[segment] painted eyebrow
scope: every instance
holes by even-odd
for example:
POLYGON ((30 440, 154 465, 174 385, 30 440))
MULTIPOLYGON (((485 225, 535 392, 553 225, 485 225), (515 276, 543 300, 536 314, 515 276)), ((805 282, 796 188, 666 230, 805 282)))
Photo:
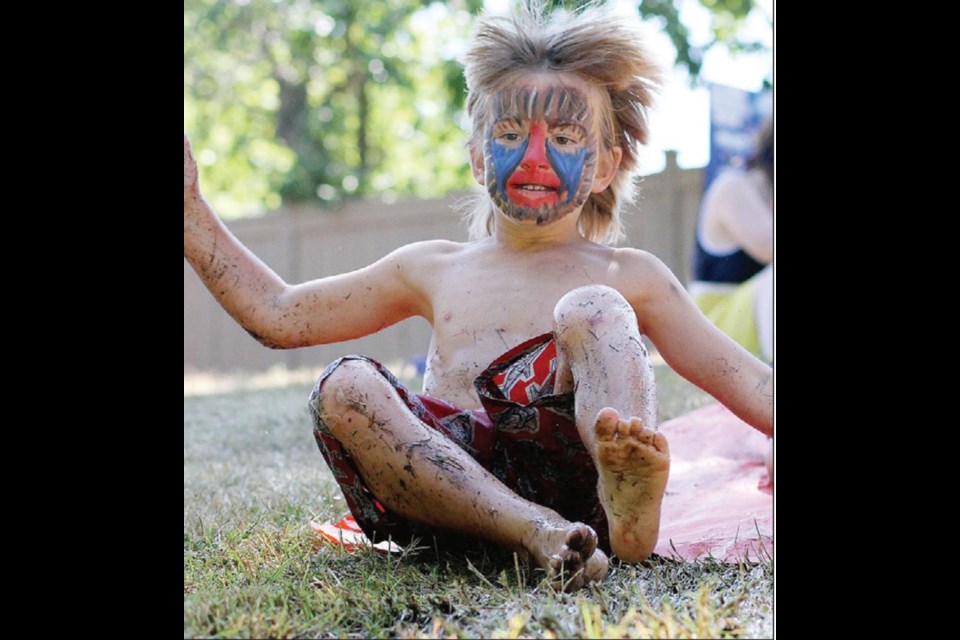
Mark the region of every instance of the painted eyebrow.
MULTIPOLYGON (((587 129, 582 122, 568 119, 554 121, 547 120, 546 124, 552 128, 569 128, 576 129, 586 134, 587 129)), ((493 126, 503 123, 509 123, 518 126, 523 126, 523 121, 535 119, 533 118, 521 118, 515 115, 504 115, 493 122, 493 126)))
POLYGON ((494 127, 495 126, 502 123, 507 123, 514 124, 518 126, 522 126, 522 121, 517 116, 513 115, 504 115, 499 118, 493 122, 494 127))

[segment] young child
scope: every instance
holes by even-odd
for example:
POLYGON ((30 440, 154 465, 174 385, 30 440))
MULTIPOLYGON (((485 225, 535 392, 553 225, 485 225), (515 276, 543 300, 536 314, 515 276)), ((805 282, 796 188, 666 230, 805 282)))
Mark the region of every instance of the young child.
POLYGON ((349 355, 328 366, 310 397, 317 441, 359 524, 370 538, 398 540, 440 532, 472 536, 518 551, 545 570, 556 588, 576 589, 606 575, 610 551, 626 562, 642 562, 654 549, 669 466, 668 444, 657 430, 654 376, 640 335, 647 335, 669 365, 760 431, 772 434, 772 380, 770 368, 723 335, 697 310, 678 281, 658 259, 643 251, 606 246, 620 235, 619 206, 629 197, 638 144, 647 139, 646 112, 658 74, 630 21, 595 7, 553 22, 536 5, 511 18, 482 17, 466 58, 467 107, 474 126, 469 146, 473 175, 487 188, 472 214, 473 242, 426 241, 405 246, 363 269, 296 285, 287 284, 229 234, 202 197, 189 141, 184 137, 184 254, 218 301, 254 337, 271 348, 291 348, 342 341, 368 335, 411 316, 424 316, 433 326, 422 396, 411 393, 373 359, 349 355))

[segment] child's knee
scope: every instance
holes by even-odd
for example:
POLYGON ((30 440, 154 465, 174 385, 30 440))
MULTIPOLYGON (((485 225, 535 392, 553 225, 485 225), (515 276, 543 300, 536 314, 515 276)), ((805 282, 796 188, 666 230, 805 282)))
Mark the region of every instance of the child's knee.
POLYGON ((350 411, 362 411, 371 387, 381 375, 373 364, 364 359, 341 359, 331 371, 327 371, 312 392, 309 402, 311 411, 327 423, 350 411))
POLYGON ((557 338, 574 337, 589 332, 596 332, 613 323, 619 324, 627 321, 636 324, 636 318, 631 306, 617 290, 605 285, 589 285, 572 290, 563 296, 554 308, 554 318, 557 338))

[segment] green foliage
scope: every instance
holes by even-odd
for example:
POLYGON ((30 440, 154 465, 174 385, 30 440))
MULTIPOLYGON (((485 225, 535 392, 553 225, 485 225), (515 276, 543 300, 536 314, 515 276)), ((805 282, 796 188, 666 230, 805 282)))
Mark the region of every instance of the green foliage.
POLYGON ((699 0, 700 4, 711 11, 711 25, 712 39, 704 43, 695 45, 691 40, 690 32, 681 19, 677 0, 640 0, 639 11, 642 17, 659 23, 677 51, 676 65, 687 69, 693 83, 699 78, 705 52, 716 45, 723 45, 734 51, 754 51, 763 49, 762 43, 740 40, 738 34, 753 6, 752 0, 699 0))
MULTIPOLYGON (((184 127, 197 150, 203 190, 223 217, 249 215, 278 207, 282 201, 318 201, 334 206, 344 198, 377 196, 389 201, 402 197, 434 197, 472 185, 465 147, 467 120, 463 112, 465 88, 458 57, 468 37, 474 14, 483 6, 483 0, 184 0, 184 127)), ((677 62, 697 78, 704 49, 720 41, 736 49, 756 46, 738 41, 735 34, 752 6, 750 0, 699 0, 714 13, 713 42, 694 47, 673 0, 644 0, 637 6, 642 17, 660 22, 678 50, 677 62)), ((555 5, 576 6, 584 2, 553 0, 555 5)))
POLYGON ((319 200, 333 204, 346 197, 380 195, 389 200, 402 196, 432 197, 469 186, 471 180, 465 149, 466 133, 462 127, 463 84, 454 45, 465 41, 479 0, 455 0, 432 4, 425 0, 184 0, 184 126, 197 148, 204 190, 222 215, 232 217, 278 206, 282 198, 289 201, 319 200))

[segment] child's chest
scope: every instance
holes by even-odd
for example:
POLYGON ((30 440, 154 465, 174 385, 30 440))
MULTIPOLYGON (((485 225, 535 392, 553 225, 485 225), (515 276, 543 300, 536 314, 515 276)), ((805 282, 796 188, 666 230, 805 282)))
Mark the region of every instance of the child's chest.
POLYGON ((501 337, 511 337, 522 340, 551 330, 553 323, 553 309, 562 296, 575 288, 592 284, 612 284, 610 275, 602 269, 586 264, 557 264, 544 261, 525 264, 482 265, 486 268, 460 268, 438 275, 432 289, 432 301, 434 330, 437 337, 453 338, 458 335, 469 334, 472 341, 474 333, 491 336, 499 342, 501 337))
POLYGON ((473 396, 472 381, 494 360, 512 348, 533 337, 552 331, 554 309, 560 298, 572 289, 591 284, 614 285, 610 276, 605 270, 583 264, 529 265, 523 269, 505 263, 502 268, 462 269, 438 274, 432 286, 433 337, 428 359, 427 386, 441 397, 456 397, 462 405, 466 403, 466 395, 473 396))

